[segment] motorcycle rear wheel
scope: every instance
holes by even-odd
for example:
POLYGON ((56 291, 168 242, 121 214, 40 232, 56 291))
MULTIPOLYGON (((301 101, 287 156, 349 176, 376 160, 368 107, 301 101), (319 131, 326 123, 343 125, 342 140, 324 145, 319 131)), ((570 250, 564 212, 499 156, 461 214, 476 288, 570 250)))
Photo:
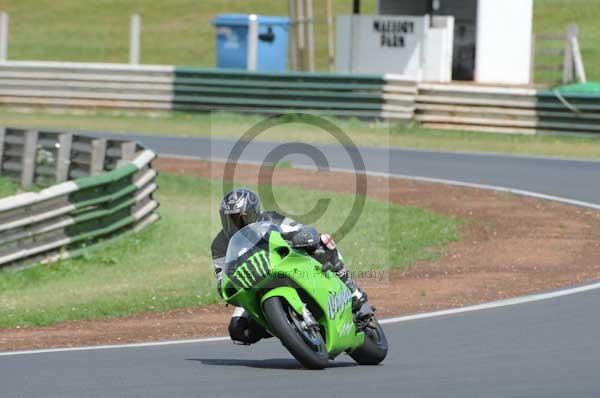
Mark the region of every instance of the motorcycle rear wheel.
POLYGON ((324 340, 320 332, 312 330, 304 329, 299 326, 302 321, 301 316, 296 313, 285 300, 280 297, 275 296, 268 299, 263 303, 263 311, 272 329, 271 331, 278 337, 286 349, 305 367, 309 369, 324 369, 328 364, 329 357, 326 349, 324 340))

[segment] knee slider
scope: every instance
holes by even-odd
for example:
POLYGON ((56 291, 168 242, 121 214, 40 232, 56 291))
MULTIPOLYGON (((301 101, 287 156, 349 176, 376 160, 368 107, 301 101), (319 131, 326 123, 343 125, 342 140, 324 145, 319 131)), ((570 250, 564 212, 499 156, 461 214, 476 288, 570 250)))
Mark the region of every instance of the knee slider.
POLYGON ((248 319, 245 317, 232 317, 229 324, 228 329, 231 339, 237 341, 243 342, 245 343, 247 339, 244 332, 248 329, 248 319))

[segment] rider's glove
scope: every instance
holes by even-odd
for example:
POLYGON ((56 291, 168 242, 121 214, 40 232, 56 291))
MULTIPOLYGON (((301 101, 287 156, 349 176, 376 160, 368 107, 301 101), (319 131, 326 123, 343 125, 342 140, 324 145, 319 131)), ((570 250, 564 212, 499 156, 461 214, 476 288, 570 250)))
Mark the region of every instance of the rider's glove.
POLYGON ((220 297, 221 296, 222 298, 221 289, 222 282, 223 276, 223 272, 222 268, 215 267, 215 275, 217 283, 217 291, 220 297))

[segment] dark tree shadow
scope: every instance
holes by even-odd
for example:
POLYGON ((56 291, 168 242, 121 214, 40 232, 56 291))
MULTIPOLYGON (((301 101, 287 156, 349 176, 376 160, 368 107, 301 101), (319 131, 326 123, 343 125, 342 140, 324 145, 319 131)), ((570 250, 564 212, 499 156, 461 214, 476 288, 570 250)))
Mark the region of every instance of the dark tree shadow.
MULTIPOLYGON (((278 369, 297 370, 304 369, 302 365, 299 362, 292 358, 278 358, 259 360, 233 359, 194 358, 189 358, 188 361, 194 361, 202 363, 203 365, 218 366, 240 366, 264 369, 278 369)), ((351 367, 358 366, 355 362, 340 362, 330 361, 328 368, 351 367)))

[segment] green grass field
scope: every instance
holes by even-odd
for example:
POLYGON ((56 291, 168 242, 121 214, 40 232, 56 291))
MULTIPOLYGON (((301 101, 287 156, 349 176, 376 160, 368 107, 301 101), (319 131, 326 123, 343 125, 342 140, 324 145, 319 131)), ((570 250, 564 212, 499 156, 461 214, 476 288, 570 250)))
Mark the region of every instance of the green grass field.
MULTIPOLYGON (((193 65, 211 67, 215 65, 214 50, 214 30, 210 22, 217 13, 257 13, 269 15, 288 15, 288 1, 258 0, 239 1, 205 0, 201 2, 192 0, 170 0, 166 2, 147 0, 106 0, 93 2, 76 0, 0 0, 0 9, 10 13, 10 33, 9 58, 21 60, 48 60, 98 62, 127 62, 129 18, 132 13, 139 13, 142 17, 142 62, 149 64, 193 65)), ((577 22, 581 27, 582 49, 590 80, 600 80, 600 25, 596 22, 600 11, 600 3, 596 0, 534 0, 534 32, 561 32, 568 23, 577 22)), ((324 22, 325 2, 315 2, 316 34, 316 65, 319 70, 327 70, 326 26, 324 22)), ((350 13, 352 3, 348 0, 333 0, 336 14, 350 13)), ((374 13, 376 0, 362 0, 363 13, 374 13)), ((539 75, 547 79, 555 80, 555 76, 539 75)))
POLYGON ((16 183, 6 178, 2 177, 0 177, 0 199, 6 197, 16 194, 19 190, 19 185, 16 183))
MULTIPOLYGON (((70 320, 105 318, 129 315, 145 311, 160 311, 177 308, 191 307, 217 301, 209 249, 211 239, 220 227, 217 210, 222 188, 218 181, 162 174, 158 179, 161 220, 142 232, 125 238, 80 258, 18 271, 0 271, 0 327, 39 326, 70 320)), ((358 223, 349 235, 338 244, 351 270, 387 269, 391 266, 407 267, 418 260, 436 258, 446 244, 458 238, 457 227, 459 221, 418 209, 368 199, 358 223)), ((331 230, 340 226, 352 205, 355 196, 313 191, 289 187, 274 188, 274 197, 285 211, 301 213, 311 209, 318 198, 329 198, 332 202, 330 209, 315 225, 322 230, 331 230)))
MULTIPOLYGON (((106 0, 93 2, 76 0, 0 0, 0 9, 10 13, 11 27, 9 58, 25 60, 51 60, 93 62, 128 62, 129 19, 131 14, 138 13, 142 16, 142 62, 148 64, 190 65, 210 67, 215 66, 214 47, 214 29, 210 22, 218 13, 256 13, 268 15, 288 15, 288 1, 259 0, 239 1, 207 0, 171 0, 167 2, 148 0, 106 0)), ((317 66, 321 71, 327 68, 326 28, 325 21, 325 2, 315 2, 315 17, 319 22, 316 26, 316 52, 317 66)), ((349 13, 353 5, 348 0, 334 0, 335 13, 349 13)), ((365 12, 370 12, 375 9, 375 0, 363 0, 365 12)))
MULTIPOLYGON (((539 135, 533 136, 451 131, 439 131, 423 128, 413 124, 397 124, 388 126, 365 122, 354 119, 330 119, 350 136, 357 145, 365 146, 396 147, 450 151, 463 151, 490 152, 589 159, 600 159, 600 138, 596 137, 539 135)), ((40 112, 32 113, 18 113, 0 110, 0 116, 4 125, 18 127, 62 128, 83 131, 135 132, 151 134, 190 136, 212 136, 238 139, 251 127, 265 117, 258 115, 236 114, 226 113, 198 114, 176 113, 151 116, 146 114, 124 113, 92 112, 84 114, 60 114, 40 112)), ((336 143, 334 138, 318 129, 304 124, 292 123, 268 130, 257 138, 261 140, 288 141, 298 141, 310 143, 336 143)))
MULTIPOLYGON (((600 81, 600 25, 597 18, 600 14, 600 1, 594 0, 534 0, 534 33, 558 33, 563 32, 566 25, 573 23, 578 23, 580 30, 580 43, 582 55, 586 69, 588 80, 593 81, 600 81)), ((553 83, 561 80, 562 72, 547 72, 537 71, 536 76, 536 81, 553 83)), ((536 61, 541 64, 550 59, 539 55, 536 61)))

